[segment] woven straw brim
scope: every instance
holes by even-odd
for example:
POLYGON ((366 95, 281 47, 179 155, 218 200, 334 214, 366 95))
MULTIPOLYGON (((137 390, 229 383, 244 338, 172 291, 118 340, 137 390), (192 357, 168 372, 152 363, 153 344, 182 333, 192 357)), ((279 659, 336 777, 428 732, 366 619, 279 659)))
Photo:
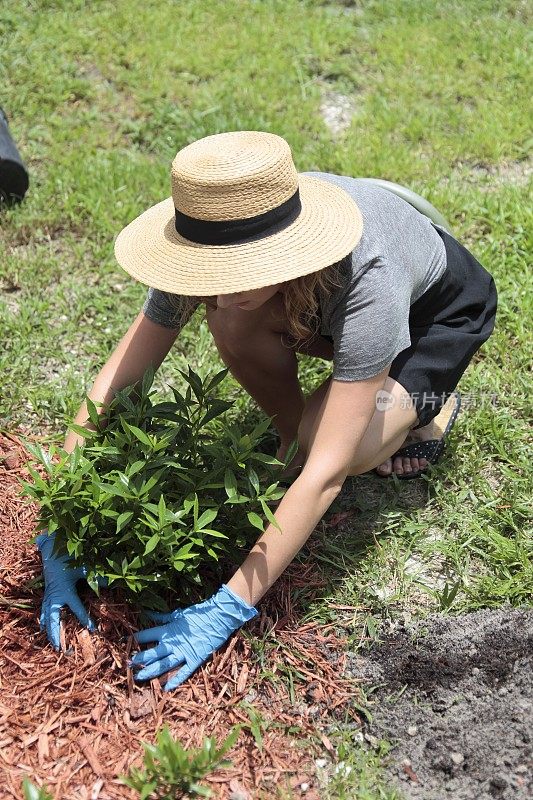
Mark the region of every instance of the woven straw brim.
POLYGON ((360 210, 348 194, 339 187, 320 179, 299 175, 299 186, 302 209, 296 221, 283 230, 275 229, 266 237, 257 235, 234 244, 216 246, 197 244, 182 237, 176 231, 173 199, 169 198, 155 205, 135 219, 120 232, 115 243, 115 255, 123 269, 143 284, 175 294, 206 296, 246 291, 283 282, 316 271, 340 260, 353 250, 361 238, 363 226, 360 210))

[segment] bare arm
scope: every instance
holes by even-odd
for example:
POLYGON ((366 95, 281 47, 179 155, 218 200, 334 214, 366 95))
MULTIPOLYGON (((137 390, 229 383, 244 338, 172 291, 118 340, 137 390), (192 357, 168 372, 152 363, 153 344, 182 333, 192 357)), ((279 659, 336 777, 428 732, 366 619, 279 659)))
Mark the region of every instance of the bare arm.
MULTIPOLYGON (((116 391, 141 380, 151 363, 156 371, 170 350, 180 331, 155 324, 140 311, 136 318, 96 377, 92 387, 88 393, 89 399, 107 404, 112 400, 116 391)), ((82 444, 84 440, 82 436, 70 430, 65 437, 64 449, 71 453, 77 443, 82 444)), ((73 422, 90 429, 95 429, 88 419, 86 402, 84 401, 73 422)))
POLYGON ((316 417, 310 439, 308 456, 301 474, 284 495, 275 513, 281 532, 270 523, 241 566, 227 583, 228 587, 250 604, 256 604, 282 573, 307 540, 318 522, 338 494, 347 475, 359 444, 374 412, 376 391, 382 388, 388 373, 389 367, 373 378, 354 382, 344 382, 332 380, 316 417))

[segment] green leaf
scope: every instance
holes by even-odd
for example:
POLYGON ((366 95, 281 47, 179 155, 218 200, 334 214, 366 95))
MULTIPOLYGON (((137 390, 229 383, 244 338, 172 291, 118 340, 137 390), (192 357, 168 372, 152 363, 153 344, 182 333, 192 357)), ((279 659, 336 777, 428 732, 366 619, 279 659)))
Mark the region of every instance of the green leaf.
POLYGON ((119 515, 116 524, 116 533, 118 534, 124 527, 134 516, 133 511, 127 511, 119 515))
POLYGON ((251 437, 257 439, 263 435, 270 426, 274 417, 269 417, 262 421, 255 427, 251 433, 251 437))
POLYGON ((151 440, 145 432, 135 425, 131 425, 124 420, 123 419, 123 424, 127 430, 131 432, 139 441, 146 445, 151 446, 152 444, 151 440))
POLYGON ((218 401, 213 401, 210 407, 205 414, 201 420, 200 425, 202 427, 204 426, 213 419, 219 416, 233 406, 233 401, 218 401))
POLYGON ((97 482, 97 486, 105 492, 111 495, 121 497, 127 499, 131 497, 130 493, 123 488, 117 485, 105 484, 101 482, 97 482))
POLYGON ((214 388, 220 384, 229 372, 228 368, 224 368, 213 376, 206 385, 205 388, 206 393, 212 392, 214 388))
POLYGON ((160 537, 159 533, 155 533, 148 541, 145 547, 144 554, 145 556, 152 552, 156 548, 160 541, 160 537))
POLYGON ((196 557, 196 553, 190 553, 191 548, 195 545, 192 541, 186 544, 186 545, 179 549, 177 553, 175 553, 173 557, 182 559, 187 558, 191 558, 196 557))
POLYGON ((249 521, 253 526, 257 528, 262 532, 264 531, 264 523, 261 517, 257 513, 253 512, 248 512, 247 517, 249 521))
POLYGON ((145 371, 142 379, 141 390, 142 395, 148 395, 150 389, 152 385, 154 380, 155 372, 154 366, 151 362, 148 367, 145 371))
POLYGON ((162 528, 165 524, 166 520, 166 516, 167 510, 164 496, 165 495, 161 494, 159 499, 158 508, 158 518, 159 524, 162 528))
POLYGON ((192 792, 203 797, 210 798, 212 795, 212 791, 207 787, 201 785, 197 783, 191 783, 189 787, 189 793, 192 792))
POLYGON ((224 485, 228 498, 232 498, 233 496, 237 494, 237 481, 234 473, 230 468, 226 468, 224 476, 224 485))
POLYGON ((158 782, 159 781, 155 780, 143 786, 140 792, 140 800, 147 800, 153 792, 157 789, 158 782))
POLYGON ((97 594, 97 597, 99 594, 99 587, 97 577, 93 572, 89 572, 86 579, 88 584, 93 591, 97 594))
POLYGON ((259 494, 260 490, 260 485, 258 476, 255 470, 249 464, 247 470, 247 471, 250 482, 256 494, 259 494))
POLYGON ((52 796, 48 792, 44 786, 39 789, 36 785, 32 783, 29 779, 25 778, 23 781, 22 786, 23 791, 25 800, 52 800, 52 796))
POLYGON ((266 502, 262 499, 260 499, 261 506, 265 515, 271 524, 275 526, 281 533, 281 528, 274 515, 269 507, 266 502))
POLYGON ((210 529, 203 529, 202 532, 203 533, 213 536, 218 538, 229 539, 229 537, 221 532, 216 530, 210 529))
POLYGON ((86 428, 76 423, 69 423, 67 426, 68 429, 87 439, 96 437, 98 436, 98 432, 86 428))
POLYGON ((144 460, 138 460, 127 466, 127 471, 126 469, 127 476, 131 478, 131 477, 137 473, 147 465, 147 462, 144 460))
POLYGON ((197 521, 195 525, 195 532, 203 529, 213 521, 217 517, 218 509, 211 508, 204 511, 201 515, 197 521))
POLYGON ((259 452, 255 452, 250 454, 250 459, 259 461, 262 463, 274 466, 281 466, 285 463, 272 456, 270 456, 264 453, 259 452))
POLYGON ((97 429, 98 431, 100 428, 100 418, 95 404, 87 395, 85 400, 90 420, 97 429))

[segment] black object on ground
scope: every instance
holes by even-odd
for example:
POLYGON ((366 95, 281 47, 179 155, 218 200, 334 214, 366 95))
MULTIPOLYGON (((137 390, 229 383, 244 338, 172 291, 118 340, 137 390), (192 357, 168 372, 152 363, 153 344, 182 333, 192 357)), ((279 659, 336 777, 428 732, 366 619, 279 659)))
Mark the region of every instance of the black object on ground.
POLYGON ((387 635, 368 652, 354 654, 349 661, 349 671, 376 688, 370 710, 373 717, 366 730, 366 741, 384 739, 393 744, 388 769, 396 786, 406 800, 441 800, 448 797, 458 800, 524 800, 533 796, 532 761, 533 722, 533 609, 485 610, 458 616, 435 615, 415 624, 400 628, 387 635))
POLYGON ((29 176, 9 130, 8 120, 4 111, 0 106, 0 205, 13 203, 22 200, 29 186, 29 176))

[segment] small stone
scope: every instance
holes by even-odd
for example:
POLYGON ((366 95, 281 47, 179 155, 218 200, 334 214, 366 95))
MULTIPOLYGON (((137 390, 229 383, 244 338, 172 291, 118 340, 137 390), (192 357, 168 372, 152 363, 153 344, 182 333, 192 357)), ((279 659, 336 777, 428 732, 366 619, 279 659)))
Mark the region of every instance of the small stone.
POLYGON ((4 456, 0 457, 6 469, 11 470, 16 469, 20 463, 19 458, 17 452, 13 450, 9 452, 4 456))
POLYGON ((490 784, 491 788, 498 790, 502 790, 507 787, 507 783, 506 779, 501 776, 497 776, 491 779, 490 784))
POLYGON ((518 774, 526 774, 528 771, 528 766, 525 764, 521 764, 516 767, 514 771, 518 774))
POLYGON ((473 667, 472 670, 472 675, 478 675, 480 673, 480 669, 477 667, 473 667))
POLYGON ((345 776, 349 775, 353 768, 349 765, 346 765, 344 761, 340 761, 334 768, 334 774, 339 774, 345 776))
POLYGON ((307 792, 307 791, 309 788, 309 784, 304 782, 300 784, 300 788, 302 792, 307 792))
POLYGON ((418 732, 418 729, 416 725, 412 725, 408 727, 407 732, 409 736, 416 736, 418 732))
POLYGON ((315 760, 315 766, 319 769, 323 769, 326 767, 327 763, 327 759, 321 758, 315 760))
POLYGON ((406 768, 412 767, 412 762, 407 758, 406 758, 401 761, 401 765, 403 768, 408 767, 406 768))
POLYGON ((454 764, 458 766, 461 765, 464 761, 464 756, 462 753, 458 752, 452 752, 451 755, 451 759, 454 764))

